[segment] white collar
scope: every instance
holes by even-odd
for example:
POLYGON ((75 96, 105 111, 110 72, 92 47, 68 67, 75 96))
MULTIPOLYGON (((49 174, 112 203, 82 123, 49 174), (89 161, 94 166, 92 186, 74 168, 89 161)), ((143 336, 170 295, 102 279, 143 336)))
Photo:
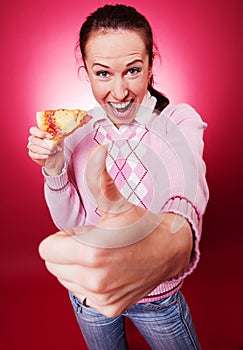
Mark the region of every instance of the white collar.
POLYGON ((146 125, 150 119, 152 115, 157 101, 155 97, 153 96, 147 91, 141 104, 138 111, 135 119, 139 124, 146 125))

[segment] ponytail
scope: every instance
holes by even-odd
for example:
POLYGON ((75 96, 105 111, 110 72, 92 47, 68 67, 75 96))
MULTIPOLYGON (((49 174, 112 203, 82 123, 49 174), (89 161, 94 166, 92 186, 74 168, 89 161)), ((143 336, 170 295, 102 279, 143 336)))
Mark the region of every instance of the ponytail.
POLYGON ((160 92, 155 89, 154 90, 153 83, 153 76, 151 76, 149 81, 148 86, 147 88, 151 95, 155 97, 157 100, 155 107, 155 111, 157 114, 163 111, 163 110, 169 103, 169 99, 164 95, 160 92))

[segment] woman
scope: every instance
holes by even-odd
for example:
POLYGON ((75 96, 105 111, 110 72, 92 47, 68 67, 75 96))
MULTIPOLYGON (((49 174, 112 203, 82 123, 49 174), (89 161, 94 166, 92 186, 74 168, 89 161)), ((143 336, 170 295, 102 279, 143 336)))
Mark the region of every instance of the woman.
POLYGON ((58 145, 54 151, 49 149, 44 140, 48 135, 35 127, 31 127, 28 147, 30 157, 43 167, 46 200, 56 226, 63 231, 49 237, 40 244, 40 253, 48 268, 69 291, 78 322, 89 349, 128 349, 123 321, 125 317, 129 317, 153 349, 201 349, 187 304, 180 290, 184 278, 194 270, 199 260, 199 243, 201 234, 202 218, 208 199, 208 190, 205 178, 205 166, 202 158, 203 146, 203 132, 206 126, 193 108, 186 104, 170 105, 168 99, 152 87, 153 81, 152 71, 154 54, 153 38, 151 28, 146 18, 131 7, 122 5, 106 5, 89 16, 81 27, 79 43, 85 70, 94 96, 100 106, 89 112, 93 117, 92 121, 67 138, 64 145, 58 145))

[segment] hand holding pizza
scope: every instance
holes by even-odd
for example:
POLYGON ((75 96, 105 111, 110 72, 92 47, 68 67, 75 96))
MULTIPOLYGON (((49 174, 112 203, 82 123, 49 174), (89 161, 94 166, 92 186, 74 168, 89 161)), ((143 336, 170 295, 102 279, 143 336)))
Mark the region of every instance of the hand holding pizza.
POLYGON ((55 110, 46 110, 36 113, 37 127, 33 127, 29 130, 31 135, 28 140, 29 157, 43 167, 47 175, 55 176, 60 174, 64 164, 63 147, 63 140, 77 129, 90 121, 91 117, 86 111, 78 109, 71 110, 69 109, 59 109, 55 110))
POLYGON ((63 146, 63 142, 57 144, 54 148, 50 146, 50 144, 45 141, 50 139, 50 134, 34 126, 30 128, 30 135, 28 139, 28 153, 31 159, 44 168, 48 176, 49 175, 58 175, 63 167, 64 163, 63 146))

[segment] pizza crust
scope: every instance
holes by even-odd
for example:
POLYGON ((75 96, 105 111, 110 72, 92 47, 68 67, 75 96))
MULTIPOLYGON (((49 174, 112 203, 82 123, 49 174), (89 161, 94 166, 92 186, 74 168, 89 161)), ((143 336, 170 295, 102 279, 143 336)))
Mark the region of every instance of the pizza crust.
POLYGON ((50 138, 45 140, 49 147, 53 148, 59 143, 67 136, 71 134, 78 128, 84 125, 89 122, 92 117, 84 110, 76 109, 73 110, 69 109, 58 109, 56 110, 47 110, 41 111, 36 113, 37 126, 42 130, 47 132, 50 134, 50 138))

